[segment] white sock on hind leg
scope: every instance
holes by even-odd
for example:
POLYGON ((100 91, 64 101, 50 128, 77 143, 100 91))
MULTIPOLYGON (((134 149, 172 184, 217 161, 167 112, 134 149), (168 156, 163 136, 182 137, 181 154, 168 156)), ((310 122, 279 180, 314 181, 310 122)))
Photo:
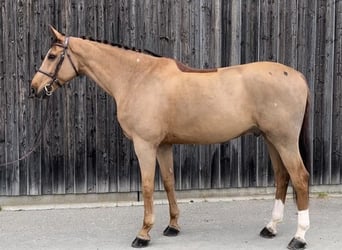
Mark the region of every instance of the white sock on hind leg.
POLYGON ((298 224, 297 231, 295 235, 295 238, 298 238, 304 241, 305 241, 305 234, 308 229, 309 229, 310 225, 309 214, 309 209, 305 210, 298 211, 298 224))
POLYGON ((278 223, 282 222, 283 218, 284 210, 284 204, 280 199, 276 199, 274 205, 272 213, 272 218, 270 222, 268 223, 266 227, 273 233, 276 234, 277 232, 276 228, 278 223))

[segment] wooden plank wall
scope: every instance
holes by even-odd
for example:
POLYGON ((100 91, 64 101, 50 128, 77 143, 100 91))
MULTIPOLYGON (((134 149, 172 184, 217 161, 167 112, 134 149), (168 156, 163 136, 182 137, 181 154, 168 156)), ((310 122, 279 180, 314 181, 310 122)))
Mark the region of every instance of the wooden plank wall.
MULTIPOLYGON (((79 77, 53 95, 49 102, 29 98, 29 81, 49 48, 51 40, 47 24, 52 24, 61 31, 72 36, 84 35, 153 51, 161 55, 175 58, 193 67, 204 68, 218 67, 265 60, 284 63, 302 71, 307 78, 312 92, 311 119, 312 149, 311 184, 342 184, 342 0, 207 0, 189 1, 169 0, 100 0, 96 1, 80 0, 0 0, 0 164, 13 161, 26 154, 39 134, 43 123, 47 119, 47 126, 42 134, 42 141, 30 156, 19 162, 0 167, 0 195, 26 195, 111 192, 126 192, 139 190, 140 181, 138 165, 131 142, 125 139, 116 119, 116 107, 112 99, 87 78, 79 77)), ((179 190, 190 189, 274 186, 273 174, 265 145, 261 137, 245 136, 227 143, 207 146, 181 145, 174 146, 176 186, 179 190)), ((156 180, 156 189, 163 189, 161 180, 158 174, 156 180)))

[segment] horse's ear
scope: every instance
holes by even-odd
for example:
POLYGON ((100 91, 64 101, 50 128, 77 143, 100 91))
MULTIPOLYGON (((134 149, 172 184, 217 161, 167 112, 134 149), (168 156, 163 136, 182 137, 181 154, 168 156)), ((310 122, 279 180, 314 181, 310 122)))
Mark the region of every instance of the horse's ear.
POLYGON ((63 41, 63 35, 56 30, 52 25, 49 25, 50 30, 52 34, 56 41, 63 41))

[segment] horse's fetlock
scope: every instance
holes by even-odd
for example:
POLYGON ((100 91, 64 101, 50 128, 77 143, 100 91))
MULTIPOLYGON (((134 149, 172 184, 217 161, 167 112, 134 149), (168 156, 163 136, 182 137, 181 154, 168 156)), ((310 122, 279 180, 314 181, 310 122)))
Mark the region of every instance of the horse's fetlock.
POLYGON ((178 207, 177 209, 173 209, 172 212, 170 208, 170 216, 171 218, 178 219, 180 214, 178 207))
POLYGON ((176 220, 177 221, 179 217, 179 216, 178 212, 177 214, 170 214, 171 221, 172 220, 176 220))
POLYGON ((154 215, 146 215, 144 219, 144 228, 149 229, 153 227, 155 220, 155 219, 154 215))
POLYGON ((299 227, 303 230, 307 231, 310 227, 310 222, 308 221, 303 221, 305 222, 301 222, 298 224, 298 228, 299 227))
POLYGON ((297 231, 295 237, 305 240, 304 239, 306 231, 310 228, 309 211, 307 208, 306 210, 304 210, 298 211, 298 224, 297 231))
POLYGON ((272 213, 272 220, 273 222, 278 223, 283 221, 284 208, 284 204, 281 199, 276 199, 275 202, 274 207, 272 213))
POLYGON ((153 227, 154 223, 155 222, 148 221, 144 221, 144 228, 149 229, 153 227))
POLYGON ((300 229, 304 230, 302 231, 307 231, 310 227, 310 226, 309 222, 308 224, 301 224, 299 225, 300 229))
POLYGON ((283 215, 281 214, 273 214, 272 217, 272 221, 276 223, 279 223, 283 221, 283 215))

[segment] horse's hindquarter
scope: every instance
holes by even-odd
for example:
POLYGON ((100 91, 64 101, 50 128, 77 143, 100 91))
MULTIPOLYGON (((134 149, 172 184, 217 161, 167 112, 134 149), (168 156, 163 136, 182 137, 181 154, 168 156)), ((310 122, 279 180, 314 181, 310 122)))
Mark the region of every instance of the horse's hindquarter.
POLYGON ((305 109, 307 94, 307 86, 304 78, 300 73, 284 65, 276 63, 261 62, 220 69, 214 73, 186 73, 182 75, 181 80, 175 78, 173 85, 178 87, 173 89, 169 113, 171 117, 167 140, 177 143, 214 143, 226 141, 252 130, 260 130, 264 133, 269 132, 283 134, 290 130, 295 131, 299 133, 305 109))
POLYGON ((248 64, 244 67, 243 73, 244 77, 244 84, 246 87, 247 94, 255 107, 253 117, 259 129, 267 136, 276 136, 284 140, 286 136, 296 140, 299 135, 305 111, 308 95, 308 87, 304 76, 299 72, 294 69, 278 63, 264 62, 248 64))

